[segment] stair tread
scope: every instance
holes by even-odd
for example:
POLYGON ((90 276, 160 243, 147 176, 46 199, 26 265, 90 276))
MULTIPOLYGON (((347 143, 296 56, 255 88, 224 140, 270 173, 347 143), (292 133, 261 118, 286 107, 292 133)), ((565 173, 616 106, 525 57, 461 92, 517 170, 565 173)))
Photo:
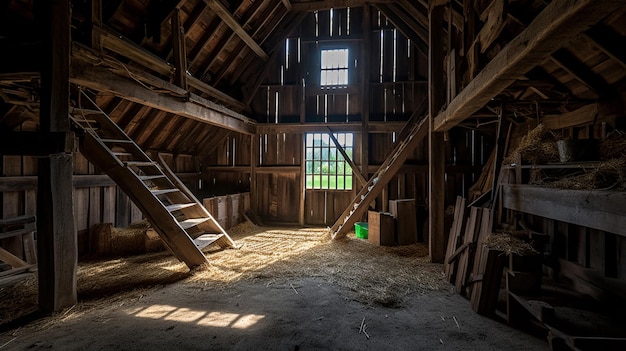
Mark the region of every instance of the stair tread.
POLYGON ((183 221, 177 223, 184 229, 187 229, 210 220, 210 217, 201 217, 203 218, 199 218, 187 219, 183 221))
POLYGON ((85 115, 92 114, 100 114, 104 115, 105 114, 103 111, 91 109, 79 108, 73 108, 71 112, 73 114, 83 115, 84 113, 85 115))
POLYGON ((156 166, 156 163, 152 161, 126 161, 124 162, 126 165, 137 166, 156 166))
POLYGON ((132 154, 127 152, 112 152, 114 155, 119 156, 132 156, 132 154))
POLYGON ((223 234, 203 234, 193 240, 194 244, 200 249, 202 249, 208 246, 217 241, 225 235, 223 234))
POLYGON ((149 180, 162 178, 166 178, 166 176, 162 174, 160 175, 148 175, 138 176, 139 179, 143 181, 145 180, 149 180))
POLYGON ((171 212, 177 211, 182 209, 190 207, 195 206, 198 204, 194 202, 192 203, 175 204, 171 205, 165 206, 168 211, 171 212))
POLYGON ((155 195, 168 194, 166 193, 180 192, 180 190, 176 188, 174 189, 163 189, 151 190, 152 194, 155 195))
POLYGON ((133 141, 126 139, 108 139, 104 138, 99 140, 103 141, 101 142, 110 143, 134 143, 133 141))

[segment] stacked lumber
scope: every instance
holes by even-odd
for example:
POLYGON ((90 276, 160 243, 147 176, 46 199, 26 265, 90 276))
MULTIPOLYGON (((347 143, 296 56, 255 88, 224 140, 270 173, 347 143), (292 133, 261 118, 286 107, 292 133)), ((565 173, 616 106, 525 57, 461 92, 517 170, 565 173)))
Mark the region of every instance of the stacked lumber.
POLYGON ((470 203, 474 202, 476 200, 484 194, 491 190, 493 186, 493 180, 495 163, 494 161, 496 154, 496 149, 494 149, 484 166, 482 171, 478 179, 468 190, 468 194, 470 203))
POLYGON ((470 207, 469 216, 466 217, 466 212, 465 199, 458 197, 455 209, 454 221, 451 228, 447 249, 446 258, 444 261, 444 269, 447 281, 455 285, 455 291, 460 294, 465 296, 469 296, 472 283, 474 282, 477 275, 475 253, 477 245, 481 245, 489 234, 491 230, 491 218, 489 209, 476 207, 470 207))
POLYGON ((18 252, 7 247, 0 247, 0 287, 10 286, 15 284, 34 275, 34 271, 36 271, 36 256, 34 235, 35 229, 35 216, 28 215, 11 218, 0 219, 0 240, 4 241, 8 240, 19 241, 18 252))
POLYGON ((463 233, 465 220, 465 199, 459 196, 458 195, 456 202, 453 222, 450 231, 446 254, 446 258, 444 261, 444 270, 447 282, 455 283, 455 275, 457 262, 453 257, 453 255, 460 245, 459 240, 462 233, 463 233))
POLYGON ((451 228, 444 268, 447 280, 454 285, 456 292, 471 299, 472 309, 478 313, 488 315, 495 313, 499 293, 502 280, 502 275, 507 262, 504 252, 488 248, 485 244, 488 237, 492 232, 492 219, 491 212, 488 208, 470 207, 469 214, 466 218, 465 199, 458 197, 456 202, 454 221, 451 228))

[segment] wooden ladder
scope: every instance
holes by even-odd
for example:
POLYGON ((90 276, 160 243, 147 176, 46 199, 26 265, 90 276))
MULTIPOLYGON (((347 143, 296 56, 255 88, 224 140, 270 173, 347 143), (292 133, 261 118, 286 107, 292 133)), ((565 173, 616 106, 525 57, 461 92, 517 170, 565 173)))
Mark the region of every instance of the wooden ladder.
POLYGON ((214 243, 223 248, 237 248, 236 244, 214 218, 174 174, 159 155, 162 164, 154 161, 103 111, 82 90, 79 103, 87 100, 88 109, 79 104, 79 108, 71 109, 70 118, 77 127, 85 132, 80 144, 81 153, 91 162, 112 178, 142 212, 170 251, 190 268, 206 263, 207 259, 201 250, 214 243))
MULTIPOLYGON (((420 119, 418 114, 414 113, 403 129, 400 133, 394 148, 385 161, 356 196, 330 229, 331 235, 333 239, 337 239, 345 237, 355 223, 362 218, 368 209, 369 204, 377 197, 402 166, 407 158, 426 134, 428 130, 427 122, 429 118, 423 117, 420 119)), ((416 111, 420 111, 419 107, 416 111)))

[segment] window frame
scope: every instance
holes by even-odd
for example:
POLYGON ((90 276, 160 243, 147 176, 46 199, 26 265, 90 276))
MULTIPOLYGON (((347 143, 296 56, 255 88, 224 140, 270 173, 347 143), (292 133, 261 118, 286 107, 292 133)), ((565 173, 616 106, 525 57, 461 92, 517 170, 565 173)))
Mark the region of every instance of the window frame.
MULTIPOLYGON (((328 132, 316 132, 312 133, 305 133, 305 152, 304 156, 305 168, 304 176, 305 178, 304 185, 306 190, 343 191, 352 191, 354 184, 354 177, 352 169, 332 140, 328 132), (326 161, 323 155, 327 155, 326 161), (320 140, 317 144, 315 140, 320 140)), ((349 157, 353 157, 354 147, 354 133, 342 132, 340 133, 332 133, 337 139, 344 150, 349 157)))
POLYGON ((319 67, 319 85, 321 89, 326 90, 340 89, 344 89, 348 88, 350 80, 350 49, 347 44, 343 46, 328 46, 320 48, 319 55, 320 64, 319 67), (325 67, 325 63, 323 59, 324 52, 330 52, 332 51, 345 51, 346 57, 345 66, 343 66, 343 61, 341 64, 337 63, 338 67, 332 67, 334 63, 330 63, 330 67, 325 67), (345 72, 345 84, 343 80, 340 84, 327 84, 323 83, 323 77, 325 72, 345 72))

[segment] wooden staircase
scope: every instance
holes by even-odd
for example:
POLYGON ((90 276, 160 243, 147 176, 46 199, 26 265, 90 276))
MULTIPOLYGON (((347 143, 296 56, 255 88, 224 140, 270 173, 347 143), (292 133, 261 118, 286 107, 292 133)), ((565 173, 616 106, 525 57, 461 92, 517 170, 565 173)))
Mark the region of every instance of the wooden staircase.
MULTIPOLYGON (((427 117, 419 116, 416 112, 403 128, 399 135, 394 148, 385 161, 379 168, 377 172, 373 175, 330 229, 331 235, 333 239, 337 239, 345 237, 351 230, 354 224, 365 215, 371 202, 377 197, 402 166, 407 158, 413 151, 420 141, 421 142, 428 131, 427 117)), ((416 111, 420 111, 419 107, 416 111)))
POLYGON ((236 244, 211 215, 175 175, 159 155, 161 164, 150 159, 137 144, 84 93, 80 92, 79 108, 71 109, 70 117, 79 130, 86 131, 80 145, 81 153, 90 161, 111 177, 139 208, 170 251, 190 268, 206 263, 207 259, 201 250, 214 243, 223 248, 236 248, 236 244), (81 105, 84 101, 88 108, 81 105))

